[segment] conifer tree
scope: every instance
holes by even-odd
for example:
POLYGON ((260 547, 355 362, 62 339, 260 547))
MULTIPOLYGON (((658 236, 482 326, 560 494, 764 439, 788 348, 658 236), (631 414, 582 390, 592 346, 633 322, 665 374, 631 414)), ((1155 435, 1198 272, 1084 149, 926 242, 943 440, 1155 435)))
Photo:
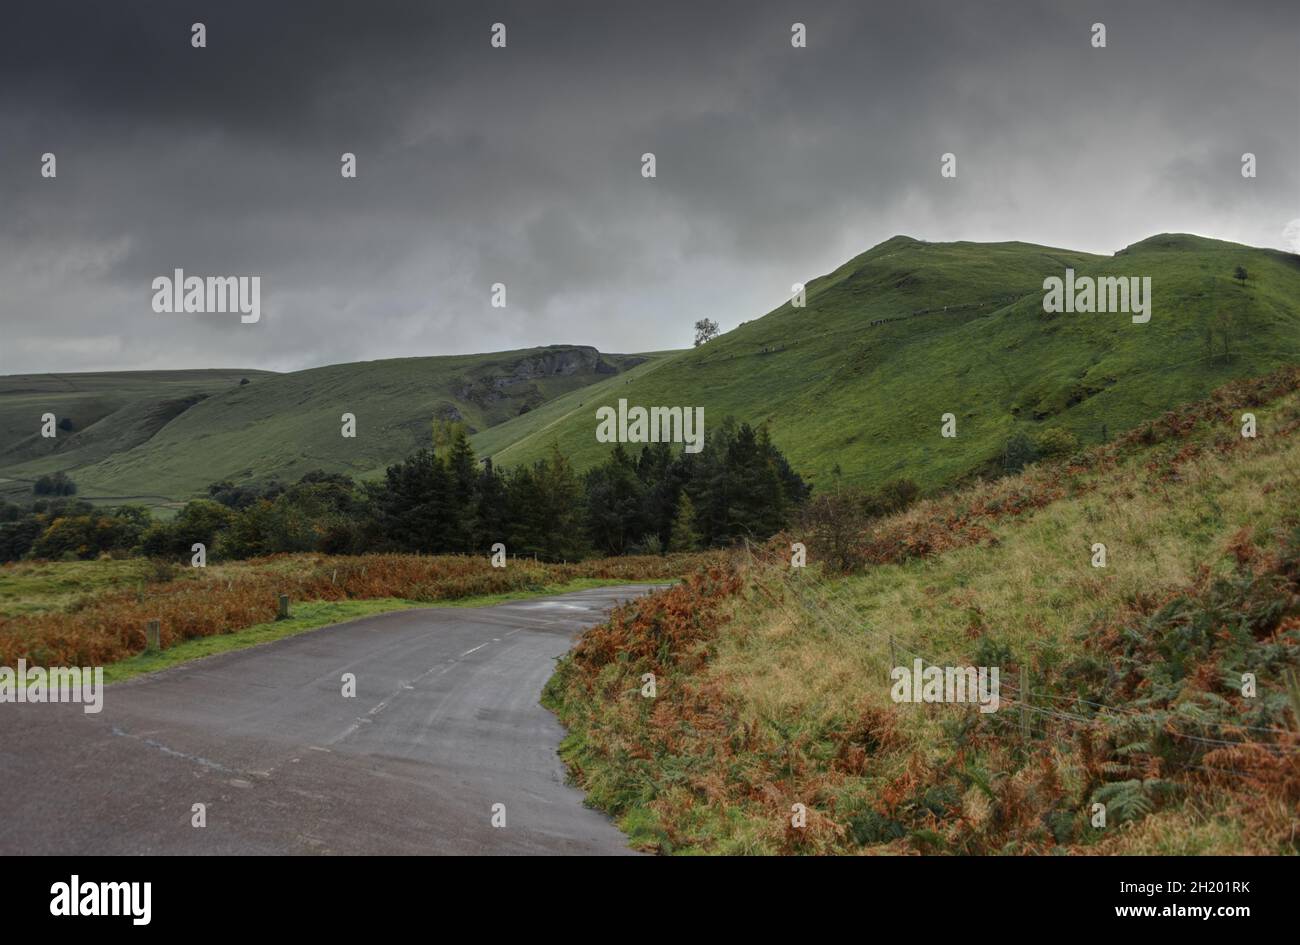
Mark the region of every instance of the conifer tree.
POLYGON ((700 538, 695 526, 695 509, 689 495, 683 492, 680 497, 676 514, 673 521, 669 546, 669 550, 675 552, 683 552, 696 550, 699 546, 700 538))

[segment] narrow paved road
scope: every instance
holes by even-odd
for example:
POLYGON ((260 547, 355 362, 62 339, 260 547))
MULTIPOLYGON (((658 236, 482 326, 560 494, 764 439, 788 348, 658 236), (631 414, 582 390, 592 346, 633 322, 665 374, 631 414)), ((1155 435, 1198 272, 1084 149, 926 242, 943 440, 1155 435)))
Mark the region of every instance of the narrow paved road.
POLYGON ((612 854, 628 852, 622 833, 602 814, 583 807, 581 792, 566 785, 556 749, 563 729, 537 702, 543 685, 579 630, 599 623, 615 603, 652 590, 629 585, 479 608, 439 608, 383 614, 210 658, 107 688, 101 714, 85 714, 79 705, 0 704, 0 853, 139 854, 331 853, 336 854, 612 854), (356 698, 342 697, 343 673, 356 676, 356 698), (206 827, 191 826, 195 803, 206 804, 206 827), (505 805, 505 827, 491 825, 495 804, 505 805))

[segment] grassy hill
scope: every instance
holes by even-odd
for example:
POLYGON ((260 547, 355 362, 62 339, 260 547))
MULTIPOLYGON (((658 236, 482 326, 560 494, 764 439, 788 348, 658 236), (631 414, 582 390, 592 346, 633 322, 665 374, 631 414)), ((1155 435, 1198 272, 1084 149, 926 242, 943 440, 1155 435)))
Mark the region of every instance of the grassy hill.
POLYGON ((637 846, 658 852, 1039 854, 1043 853, 1280 854, 1300 851, 1293 820, 1300 787, 1300 484, 1300 369, 1289 368, 1257 381, 1238 381, 1084 455, 928 499, 897 515, 860 523, 853 533, 864 563, 847 576, 830 567, 838 523, 796 528, 753 555, 738 551, 736 566, 702 573, 663 595, 630 603, 606 625, 587 631, 547 686, 546 700, 571 731, 561 750, 591 803, 615 816, 637 846), (1000 704, 988 714, 966 704, 895 701, 891 670, 920 658, 926 667, 999 667, 1000 704), (808 567, 791 568, 792 541, 807 542, 808 567), (1258 436, 1241 436, 1241 414, 1258 416, 1258 436), (643 699, 639 687, 648 672, 657 680, 657 696, 643 699), (806 825, 791 824, 794 804, 806 805, 806 825), (1105 566, 1097 566, 1095 542, 1107 547, 1105 566))
MULTIPOLYGON (((185 499, 219 478, 240 481, 292 478, 317 467, 360 476, 382 472, 385 466, 430 443, 434 419, 463 421, 475 432, 532 411, 553 398, 611 378, 645 360, 642 356, 604 355, 589 347, 560 345, 490 354, 400 359, 335 365, 285 374, 208 372, 207 386, 185 386, 181 376, 206 372, 179 372, 170 387, 154 374, 77 376, 74 382, 85 389, 85 404, 66 395, 63 408, 76 419, 76 429, 52 442, 28 435, 0 452, 0 477, 22 481, 60 468, 69 472, 85 497, 142 497, 145 501, 185 499), (356 415, 356 438, 341 437, 343 413, 356 415)), ((0 390, 0 417, 8 417, 15 431, 34 428, 44 410, 57 410, 51 390, 71 376, 51 375, 40 388, 21 378, 4 378, 0 390)))
POLYGON ((581 467, 598 463, 611 447, 595 442, 595 409, 625 396, 631 405, 703 405, 708 426, 730 414, 753 423, 765 423, 794 466, 824 483, 838 465, 846 482, 871 484, 906 475, 932 489, 997 464, 1011 434, 1061 426, 1089 445, 1114 436, 1174 405, 1203 396, 1222 382, 1300 360, 1300 256, 1185 235, 1161 235, 1107 257, 1014 242, 930 244, 899 235, 808 284, 806 308, 785 305, 694 350, 681 352, 577 402, 555 402, 544 426, 527 419, 506 422, 491 434, 498 464, 532 462, 556 444, 581 467), (1150 323, 1135 326, 1125 314, 1044 314, 1043 278, 1062 275, 1068 265, 1079 275, 1150 276, 1154 301, 1150 323), (1207 349, 1206 330, 1218 312, 1232 315, 1227 358, 1219 338, 1207 349), (949 412, 959 419, 956 439, 940 438, 941 416, 949 412), (1244 286, 1232 278, 1238 264, 1249 270, 1244 286))
POLYGON ((0 376, 0 497, 30 494, 30 480, 44 473, 85 465, 142 444, 183 411, 205 397, 235 387, 245 380, 251 383, 276 376, 270 372, 250 370, 196 370, 115 372, 0 376), (41 416, 52 412, 60 425, 54 440, 40 436, 41 416))
POLYGON ((636 355, 602 355, 590 347, 562 346, 467 356, 403 359, 336 365, 282 375, 216 371, 0 378, 0 495, 27 493, 33 477, 60 469, 69 471, 84 495, 182 501, 218 478, 240 481, 295 477, 315 467, 369 478, 428 441, 433 418, 464 420, 479 453, 506 467, 533 462, 557 446, 581 469, 599 463, 612 447, 595 441, 595 410, 625 397, 631 405, 703 406, 709 427, 729 415, 768 427, 797 470, 826 487, 838 467, 845 482, 869 485, 906 475, 930 491, 997 468, 1011 436, 1062 427, 1088 446, 1112 438, 1167 408, 1202 396, 1225 381, 1300 361, 1300 256, 1185 235, 1161 235, 1107 257, 1015 242, 934 244, 896 236, 808 284, 806 307, 782 306, 694 350, 636 355), (1153 300, 1150 323, 1135 325, 1125 313, 1043 313, 1043 280, 1072 267, 1079 276, 1150 276, 1153 300), (46 409, 73 420, 74 430, 52 442, 35 436, 35 426, 46 409), (357 416, 356 439, 339 436, 344 412, 357 416), (942 415, 957 417, 957 437, 940 437, 942 415), (1238 265, 1248 270, 1244 283, 1233 278, 1238 265))

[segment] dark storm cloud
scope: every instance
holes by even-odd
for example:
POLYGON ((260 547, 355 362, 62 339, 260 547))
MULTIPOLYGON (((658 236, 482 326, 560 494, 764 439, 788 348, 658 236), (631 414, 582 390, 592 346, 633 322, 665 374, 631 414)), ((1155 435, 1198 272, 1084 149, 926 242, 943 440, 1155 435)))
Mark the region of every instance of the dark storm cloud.
POLYGON ((563 341, 628 351, 684 345, 694 319, 708 315, 728 328, 781 302, 792 282, 810 279, 899 231, 924 239, 1020 239, 1107 253, 1158 231, 1177 230, 1290 249, 1299 215, 1300 17, 1292 3, 829 3, 532 3, 511 4, 369 3, 39 3, 8 12, 0 59, 0 373, 209 365, 291 368, 343 360, 500 349, 563 341), (155 315, 149 281, 178 267, 191 274, 262 275, 263 321, 252 327, 222 315, 155 315), (939 179, 939 155, 957 154, 959 179, 939 179), (339 155, 357 153, 359 179, 340 179, 339 155), (807 23, 809 48, 790 48, 790 23, 807 23), (1258 155, 1259 179, 1240 178, 1241 152, 1258 155), (491 283, 508 285, 509 308, 489 307, 491 283), (40 179, 39 156, 57 154, 58 179, 40 179), (1091 22, 1106 22, 1108 48, 1090 48, 1091 22), (208 48, 190 48, 190 23, 207 24, 208 48), (490 25, 507 23, 509 47, 489 47, 490 25), (640 155, 657 154, 658 179, 640 178, 640 155))

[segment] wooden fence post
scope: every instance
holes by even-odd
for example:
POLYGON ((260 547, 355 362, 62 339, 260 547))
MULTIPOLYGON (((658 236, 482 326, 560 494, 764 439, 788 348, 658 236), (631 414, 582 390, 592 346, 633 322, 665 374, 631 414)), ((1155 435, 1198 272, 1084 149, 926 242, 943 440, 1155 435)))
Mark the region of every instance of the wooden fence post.
POLYGON ((278 598, 278 611, 276 619, 282 620, 290 618, 289 603, 289 598, 287 594, 280 594, 278 598))
POLYGON ((161 650, 160 627, 160 620, 154 619, 147 622, 146 631, 146 652, 156 652, 161 650))

